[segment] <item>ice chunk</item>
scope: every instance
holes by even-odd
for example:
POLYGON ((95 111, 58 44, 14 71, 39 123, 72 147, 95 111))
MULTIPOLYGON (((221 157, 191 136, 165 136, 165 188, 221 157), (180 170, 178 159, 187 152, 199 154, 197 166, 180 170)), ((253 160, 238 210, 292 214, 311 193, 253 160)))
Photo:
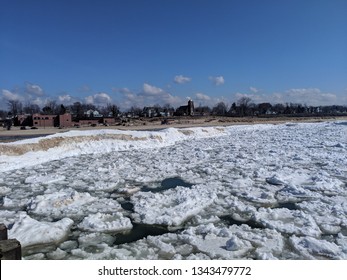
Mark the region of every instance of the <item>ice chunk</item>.
POLYGON ((190 189, 182 187, 179 187, 162 192, 164 193, 140 192, 135 194, 131 199, 134 205, 135 214, 133 216, 137 222, 141 222, 147 224, 160 224, 172 226, 178 226, 191 217, 197 214, 209 205, 212 204, 216 196, 213 190, 209 189, 209 187, 204 185, 197 185, 199 186, 194 186, 190 189))
POLYGON ((0 186, 0 195, 3 196, 11 192, 11 189, 8 187, 4 186, 0 186))
POLYGON ((266 182, 273 185, 281 185, 285 184, 282 180, 275 175, 274 176, 266 178, 266 182))
POLYGON ((278 231, 283 233, 301 235, 319 237, 321 234, 321 232, 313 217, 303 212, 298 210, 292 211, 288 209, 282 208, 270 209, 264 208, 260 208, 255 214, 255 220, 259 223, 270 229, 274 229, 278 231))
POLYGON ((277 192, 276 197, 277 198, 279 202, 296 202, 304 200, 309 200, 317 198, 321 197, 320 196, 320 195, 305 188, 299 186, 293 185, 287 185, 277 192))
POLYGON ((121 210, 121 206, 117 201, 109 199, 97 199, 88 193, 80 193, 74 190, 70 189, 65 189, 58 192, 37 196, 33 199, 28 207, 29 213, 33 213, 41 215, 45 215, 58 218, 60 217, 67 216, 71 217, 84 215, 87 213, 94 213, 99 212, 105 210, 104 212, 110 212, 114 211, 121 210))
POLYGON ((235 251, 239 250, 243 247, 245 246, 244 242, 240 240, 240 239, 235 236, 234 236, 226 242, 226 250, 231 251, 235 251))
POLYGON ((68 218, 64 218, 56 222, 41 222, 33 219, 25 213, 23 212, 20 216, 18 221, 15 222, 13 226, 9 232, 9 238, 14 238, 18 240, 23 248, 29 246, 47 244, 57 244, 64 240, 67 236, 73 224, 72 220, 68 218))
POLYGON ((132 224, 129 218, 125 217, 121 213, 107 214, 98 213, 94 214, 91 214, 84 218, 82 222, 77 226, 81 229, 86 231, 107 232, 112 232, 128 230, 132 229, 132 224))
POLYGON ((291 245, 306 259, 341 259, 341 255, 342 251, 341 247, 340 247, 334 243, 329 242, 325 240, 319 240, 315 238, 307 236, 308 237, 298 237, 294 236, 290 238, 291 245))
POLYGON ((36 175, 30 176, 25 179, 25 183, 28 184, 35 184, 39 183, 44 184, 49 184, 65 180, 66 177, 62 175, 55 174, 52 174, 48 175, 36 175))

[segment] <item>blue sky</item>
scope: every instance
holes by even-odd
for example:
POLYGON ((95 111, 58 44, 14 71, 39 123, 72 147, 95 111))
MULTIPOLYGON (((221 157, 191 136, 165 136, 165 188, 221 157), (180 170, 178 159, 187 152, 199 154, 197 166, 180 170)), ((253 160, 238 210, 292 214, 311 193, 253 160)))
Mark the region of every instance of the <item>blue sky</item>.
POLYGON ((186 103, 187 98, 192 98, 197 105, 212 105, 220 101, 230 104, 243 96, 250 96, 255 103, 264 102, 279 103, 292 102, 310 105, 347 105, 347 0, 165 0, 0 0, 0 108, 6 108, 6 101, 12 99, 43 105, 49 100, 67 104, 78 101, 100 105, 114 103, 125 109, 133 105, 140 106, 169 103, 175 107, 186 103))

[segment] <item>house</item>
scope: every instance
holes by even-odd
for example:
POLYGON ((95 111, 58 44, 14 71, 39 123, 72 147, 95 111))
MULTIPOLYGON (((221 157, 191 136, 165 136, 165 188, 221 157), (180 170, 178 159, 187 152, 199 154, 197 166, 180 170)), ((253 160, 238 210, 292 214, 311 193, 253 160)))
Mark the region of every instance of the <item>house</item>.
POLYGON ((101 118, 104 116, 102 115, 96 110, 93 110, 91 109, 89 110, 85 112, 84 111, 84 116, 87 118, 101 118))
POLYGON ((155 117, 157 116, 157 109, 154 107, 144 107, 142 113, 143 116, 146 117, 150 117, 148 118, 155 117))

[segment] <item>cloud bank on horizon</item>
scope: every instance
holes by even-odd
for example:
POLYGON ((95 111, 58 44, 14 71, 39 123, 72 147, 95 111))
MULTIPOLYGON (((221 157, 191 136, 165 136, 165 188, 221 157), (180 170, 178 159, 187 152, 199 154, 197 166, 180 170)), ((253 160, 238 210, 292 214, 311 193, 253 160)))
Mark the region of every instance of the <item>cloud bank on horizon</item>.
MULTIPOLYGON (((175 107, 181 106, 186 103, 188 97, 182 97, 174 94, 169 90, 158 87, 144 82, 140 90, 131 90, 127 88, 113 88, 108 92, 95 92, 88 90, 89 94, 83 97, 64 92, 57 96, 50 95, 39 85, 27 82, 23 87, 16 87, 14 90, 2 89, 0 95, 1 110, 6 110, 8 101, 18 101, 25 105, 30 104, 37 105, 42 108, 49 102, 54 101, 58 104, 71 105, 75 102, 79 102, 103 107, 109 104, 115 104, 125 110, 133 107, 137 107, 141 108, 146 106, 161 105, 169 105, 175 107)), ((347 104, 347 97, 340 97, 335 94, 323 91, 317 88, 299 88, 289 89, 283 92, 270 92, 251 86, 244 92, 236 92, 220 97, 215 96, 204 92, 197 92, 190 94, 190 98, 195 101, 197 106, 213 106, 220 102, 224 102, 229 105, 243 97, 247 97, 257 104, 267 102, 274 104, 283 103, 281 104, 294 103, 310 106, 341 105, 347 104)), ((225 79, 221 76, 208 79, 213 82, 216 87, 224 84, 225 79)), ((180 76, 176 76, 174 80, 178 80, 177 84, 184 84, 191 81, 191 78, 180 76)))

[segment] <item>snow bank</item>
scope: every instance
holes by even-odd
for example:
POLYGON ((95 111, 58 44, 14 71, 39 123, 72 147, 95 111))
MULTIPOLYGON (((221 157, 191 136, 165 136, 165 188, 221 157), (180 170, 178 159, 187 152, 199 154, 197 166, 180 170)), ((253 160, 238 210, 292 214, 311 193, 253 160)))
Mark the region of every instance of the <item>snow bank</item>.
POLYGON ((223 128, 207 127, 209 128, 200 128, 180 129, 170 128, 159 131, 132 131, 110 130, 72 131, 52 135, 48 136, 29 139, 8 143, 0 143, 0 166, 1 170, 6 171, 35 165, 46 162, 83 154, 104 153, 133 149, 145 149, 157 147, 163 147, 168 145, 172 145, 180 141, 219 136, 225 134, 223 128))

